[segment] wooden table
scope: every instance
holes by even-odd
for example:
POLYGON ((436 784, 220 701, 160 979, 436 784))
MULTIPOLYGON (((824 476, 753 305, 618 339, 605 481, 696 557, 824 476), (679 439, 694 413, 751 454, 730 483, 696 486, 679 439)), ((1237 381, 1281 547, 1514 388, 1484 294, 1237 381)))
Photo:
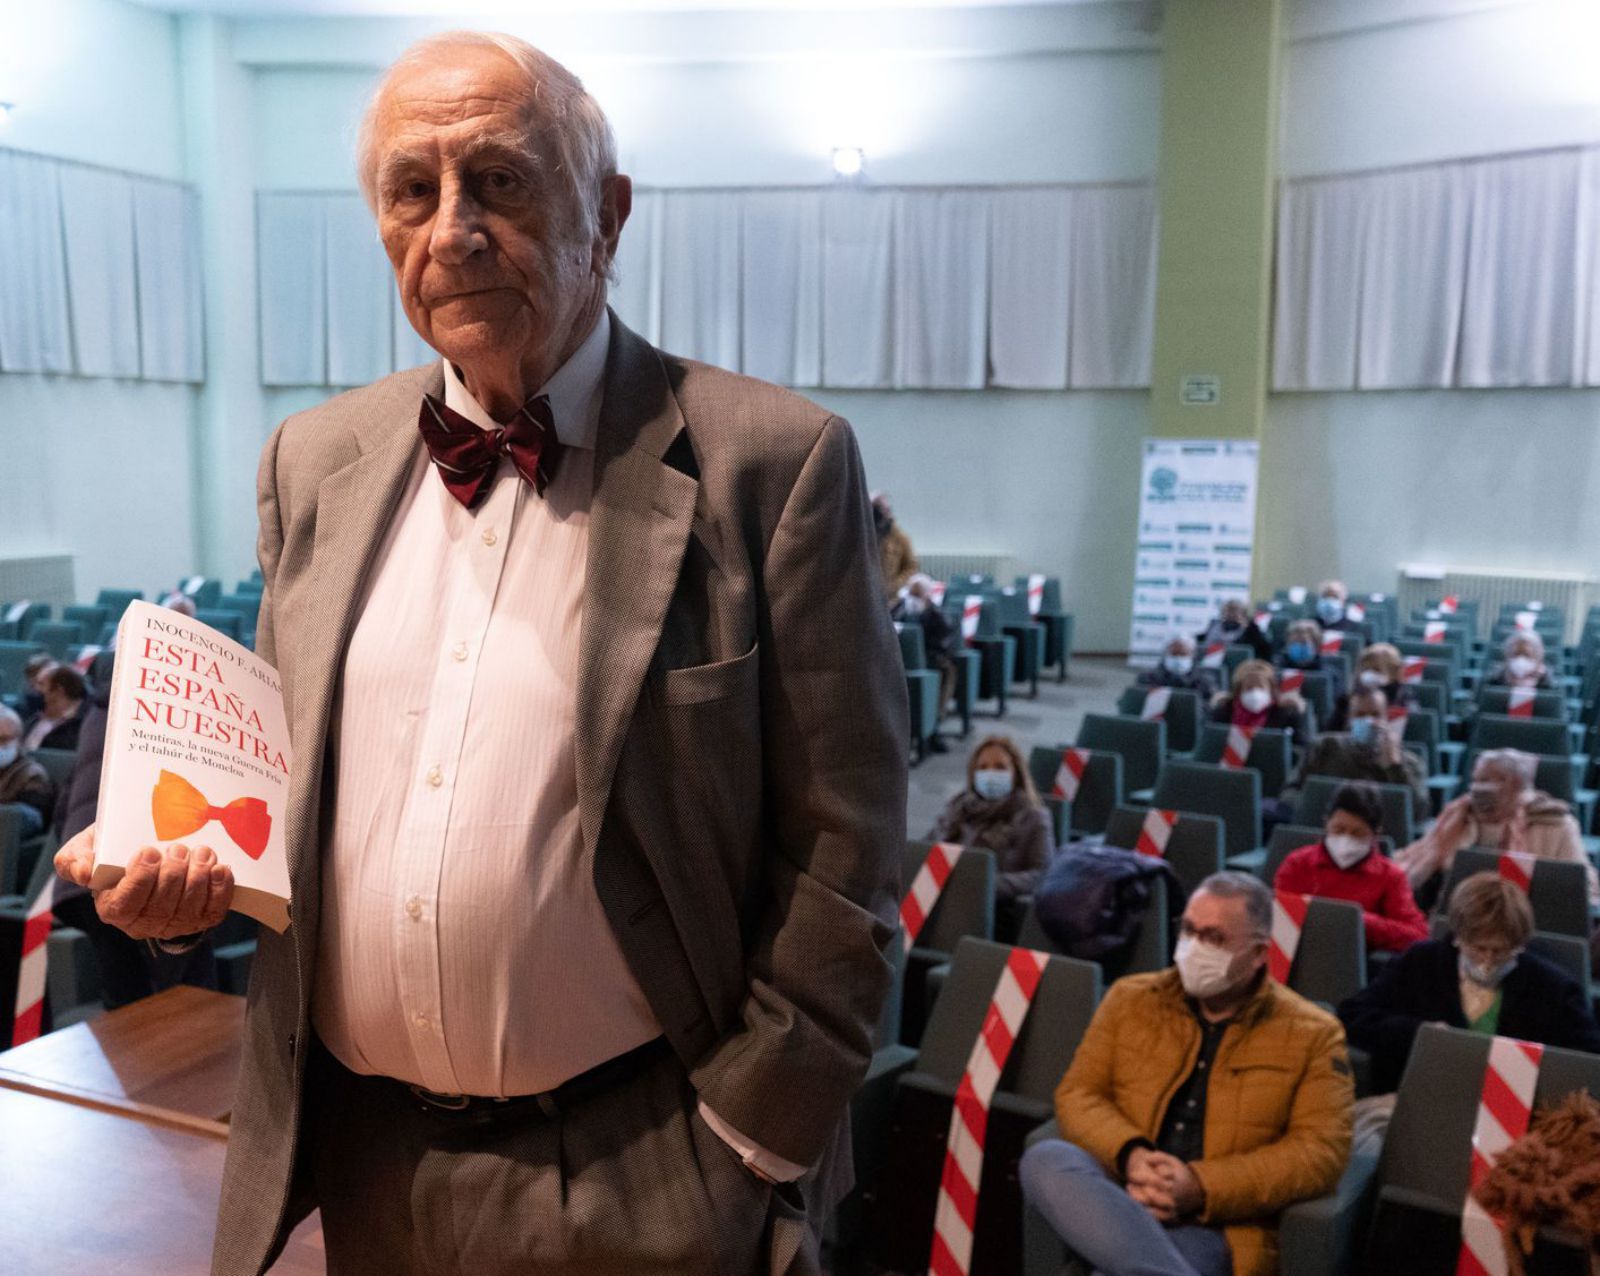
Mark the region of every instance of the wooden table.
POLYGON ((244 998, 187 986, 179 986, 99 1017, 49 1034, 0 1054, 0 1085, 225 1138, 242 1050, 244 998))
MULTIPOLYGON (((0 1271, 7 1276, 100 1276, 105 1272, 197 1276, 208 1273, 232 1101, 242 1048, 243 998, 181 986, 0 1054, 0 1131, 4 1131, 4 1173, 0 1175, 0 1271)), ((314 1214, 297 1228, 273 1271, 291 1276, 321 1276, 326 1271, 318 1216, 314 1214)))

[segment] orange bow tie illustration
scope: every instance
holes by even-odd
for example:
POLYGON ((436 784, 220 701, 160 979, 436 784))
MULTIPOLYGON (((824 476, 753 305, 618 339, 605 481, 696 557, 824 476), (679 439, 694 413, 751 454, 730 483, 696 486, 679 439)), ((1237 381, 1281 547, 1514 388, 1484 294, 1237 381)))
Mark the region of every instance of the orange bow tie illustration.
POLYGON ((230 839, 253 859, 259 859, 267 846, 271 825, 266 801, 252 797, 239 798, 221 808, 210 805, 207 800, 188 780, 163 768, 152 794, 152 812, 157 839, 163 842, 185 837, 197 832, 211 820, 219 820, 230 839))

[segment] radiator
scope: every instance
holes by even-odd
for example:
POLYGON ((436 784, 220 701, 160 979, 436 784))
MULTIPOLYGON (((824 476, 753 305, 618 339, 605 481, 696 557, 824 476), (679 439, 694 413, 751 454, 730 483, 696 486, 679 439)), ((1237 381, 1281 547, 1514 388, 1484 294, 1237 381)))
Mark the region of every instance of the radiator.
POLYGON ((1596 580, 1576 574, 1496 571, 1464 567, 1411 566, 1401 567, 1399 598, 1403 624, 1415 610, 1446 595, 1479 602, 1479 638, 1486 640, 1504 604, 1522 604, 1534 600, 1563 610, 1567 622, 1566 643, 1577 642, 1589 604, 1596 593, 1596 580))
POLYGON ((68 553, 31 556, 0 556, 0 602, 27 601, 52 604, 58 616, 61 608, 75 603, 73 558, 68 553))
POLYGON ((920 570, 937 580, 947 581, 957 577, 976 574, 988 574, 999 584, 1010 584, 1023 570, 1018 559, 1006 554, 970 552, 917 553, 920 570))

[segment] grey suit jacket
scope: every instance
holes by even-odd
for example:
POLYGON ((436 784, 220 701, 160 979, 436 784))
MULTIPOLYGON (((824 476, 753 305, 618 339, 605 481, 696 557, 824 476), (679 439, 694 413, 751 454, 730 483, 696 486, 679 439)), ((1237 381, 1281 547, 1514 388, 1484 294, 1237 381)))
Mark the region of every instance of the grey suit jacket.
MULTIPOLYGON (((628 963, 701 1097, 736 1129, 788 1160, 812 1165, 836 1142, 850 1096, 865 1071, 890 970, 882 954, 892 934, 905 832, 907 709, 897 642, 884 607, 861 462, 847 423, 779 388, 658 352, 614 316, 596 454, 580 646, 576 751, 580 824, 599 897, 628 963)), ((291 1202, 319 911, 319 859, 338 779, 327 750, 328 728, 362 586, 421 444, 415 424, 423 392, 443 392, 438 364, 395 374, 284 421, 266 444, 259 473, 260 561, 265 583, 257 647, 281 672, 296 759, 285 818, 294 922, 283 937, 263 932, 251 975, 244 1056, 224 1176, 214 1271, 260 1272, 308 1202, 291 1202)))

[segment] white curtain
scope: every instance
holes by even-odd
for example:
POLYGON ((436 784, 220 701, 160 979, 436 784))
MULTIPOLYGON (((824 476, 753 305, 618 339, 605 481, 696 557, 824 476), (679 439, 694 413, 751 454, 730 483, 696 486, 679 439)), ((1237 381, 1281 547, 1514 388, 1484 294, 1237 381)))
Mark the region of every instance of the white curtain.
POLYGON ((1147 186, 1082 187, 1074 193, 1069 376, 1073 388, 1136 388, 1149 386, 1153 349, 1157 246, 1157 200, 1154 188, 1147 186))
POLYGON ((73 371, 66 258, 63 240, 59 174, 62 166, 46 158, 0 150, 0 371, 66 373, 73 371))
POLYGON ((823 383, 837 388, 884 388, 891 385, 893 366, 893 300, 891 292, 893 201, 862 191, 832 192, 825 206, 823 242, 823 383))
POLYGON ((1072 191, 1063 187, 996 191, 990 199, 989 355, 993 385, 1020 389, 1059 390, 1067 387, 1072 270, 1072 191))
POLYGON ((719 191, 677 192, 666 194, 663 208, 662 319, 661 345, 672 352, 737 371, 740 359, 740 202, 719 191))
POLYGON ((75 371, 84 376, 136 377, 140 375, 139 319, 137 306, 136 261, 132 186, 127 176, 107 170, 66 164, 59 173, 75 371))
POLYGON ((1284 183, 1280 195, 1273 384, 1279 390, 1321 390, 1580 385, 1600 383, 1600 163, 1592 147, 1421 166, 1391 171, 1284 183))
POLYGON ((988 262, 988 196, 964 191, 901 191, 893 195, 893 277, 895 304, 894 383, 899 388, 975 389, 984 387, 987 372, 988 262))
POLYGON ((653 344, 661 344, 661 290, 662 276, 661 209, 664 196, 654 191, 636 191, 632 210, 621 234, 614 266, 616 281, 610 292, 610 302, 624 324, 653 344))
POLYGON ((751 376, 785 385, 814 387, 822 382, 822 244, 823 202, 820 192, 767 191, 742 194, 741 370, 751 376))
POLYGON ((203 316, 199 202, 195 191, 166 182, 136 178, 132 183, 134 231, 138 299, 141 376, 149 380, 198 382, 204 379, 203 316))
POLYGON ((262 192, 258 197, 258 292, 261 323, 261 381, 267 385, 327 384, 325 253, 325 196, 262 192))
POLYGON ((327 318, 327 380, 334 386, 361 386, 389 374, 395 367, 391 326, 393 322, 391 294, 396 294, 392 270, 377 236, 374 219, 361 196, 352 194, 327 196, 324 202, 325 311, 327 318))

